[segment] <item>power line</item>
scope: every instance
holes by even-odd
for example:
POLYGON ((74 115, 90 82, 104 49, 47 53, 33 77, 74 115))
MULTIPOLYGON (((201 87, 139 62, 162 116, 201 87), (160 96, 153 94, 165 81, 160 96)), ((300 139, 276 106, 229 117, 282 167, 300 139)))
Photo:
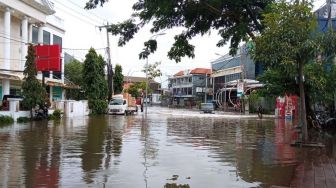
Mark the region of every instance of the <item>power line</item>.
MULTIPOLYGON (((91 22, 92 23, 100 22, 100 21, 104 22, 104 20, 100 20, 100 18, 98 19, 93 19, 92 17, 88 17, 88 15, 86 15, 83 13, 79 11, 64 4, 59 1, 58 0, 56 5, 61 5, 69 10, 66 10, 62 8, 59 7, 61 6, 57 6, 58 8, 71 14, 84 22, 86 22, 89 20, 85 20, 81 17, 77 17, 79 16, 73 14, 73 12, 74 12, 90 20, 91 22)), ((95 25, 95 24, 91 24, 94 25, 95 25)), ((71 2, 70 0, 69 2, 71 2)))
MULTIPOLYGON (((101 17, 96 14, 93 13, 88 10, 89 11, 85 11, 87 12, 92 15, 93 15, 97 18, 102 20, 106 20, 105 19, 101 17)), ((69 1, 70 3, 78 7, 79 8, 81 9, 79 10, 84 10, 82 9, 84 8, 79 5, 71 1, 69 1)))
MULTIPOLYGON (((14 39, 14 38, 3 36, 0 35, 0 38, 3 38, 11 40, 17 43, 22 43, 26 45, 33 44, 31 43, 26 43, 19 40, 14 39)), ((76 50, 80 51, 83 50, 87 50, 87 51, 91 49, 89 48, 85 49, 81 48, 63 48, 61 49, 68 50, 76 50)), ((101 47, 99 48, 93 48, 96 50, 106 50, 106 47, 101 47)), ((1 43, 8 43, 6 42, 0 42, 1 43)), ((10 42, 10 43, 14 44, 11 42, 10 42)))

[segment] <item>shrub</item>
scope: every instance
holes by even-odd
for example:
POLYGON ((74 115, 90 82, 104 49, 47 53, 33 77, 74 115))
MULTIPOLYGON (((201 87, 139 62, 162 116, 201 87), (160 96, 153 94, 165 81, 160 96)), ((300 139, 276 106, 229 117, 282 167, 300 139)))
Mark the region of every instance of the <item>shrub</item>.
POLYGON ((48 120, 57 120, 61 119, 62 112, 60 111, 62 110, 57 109, 56 108, 52 114, 48 116, 48 120))
POLYGON ((14 122, 14 119, 10 116, 6 116, 0 115, 0 124, 10 124, 14 122))
POLYGON ((17 117, 17 122, 20 123, 25 123, 31 121, 31 119, 27 117, 19 117, 18 119, 17 117))
POLYGON ((97 114, 102 114, 106 113, 107 109, 107 102, 105 100, 101 100, 97 99, 95 100, 89 100, 89 107, 92 111, 92 114, 96 115, 97 114))
POLYGON ((61 118, 61 114, 62 114, 61 110, 57 109, 56 108, 52 115, 55 117, 53 118, 60 119, 61 118))

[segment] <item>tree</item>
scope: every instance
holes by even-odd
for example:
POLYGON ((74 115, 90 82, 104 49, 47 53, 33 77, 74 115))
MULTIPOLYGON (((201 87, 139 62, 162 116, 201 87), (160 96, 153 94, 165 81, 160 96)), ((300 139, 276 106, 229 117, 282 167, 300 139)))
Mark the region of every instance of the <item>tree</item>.
MULTIPOLYGON (((144 91, 145 91, 146 87, 146 82, 142 82, 140 83, 135 83, 131 85, 130 86, 127 90, 128 93, 132 95, 132 96, 136 98, 141 96, 141 92, 144 91)), ((152 91, 149 87, 148 89, 148 93, 151 93, 152 91)))
POLYGON ((93 114, 100 114, 105 113, 107 106, 106 98, 107 96, 107 84, 105 80, 105 76, 104 69, 105 63, 101 55, 97 55, 96 51, 92 48, 91 48, 86 56, 83 67, 83 87, 85 94, 89 101, 89 106, 92 111, 93 114))
MULTIPOLYGON (((218 0, 209 1, 203 0, 198 1, 194 0, 187 1, 183 0, 138 0, 133 6, 134 13, 130 19, 118 24, 112 24, 109 30, 115 35, 121 35, 118 45, 122 46, 132 39, 139 30, 147 24, 152 24, 151 33, 158 33, 176 27, 182 27, 186 28, 183 32, 175 36, 175 42, 168 53, 168 57, 175 60, 176 62, 180 62, 183 56, 194 57, 194 47, 188 41, 197 35, 203 35, 211 33, 212 30, 218 30, 218 34, 221 36, 221 40, 217 42, 217 46, 223 46, 230 40, 230 53, 235 54, 237 50, 239 43, 249 37, 255 39, 255 33, 262 31, 264 27, 260 21, 261 16, 266 10, 267 5, 275 1, 273 0, 218 0)), ((157 46, 156 40, 148 40, 145 44, 146 48, 150 49, 149 53, 145 53, 140 58, 145 58, 156 50, 157 46)), ((102 6, 109 0, 88 0, 85 7, 87 9, 91 9, 96 8, 98 4, 102 6)))
POLYGON ((149 80, 153 80, 158 77, 162 76, 161 69, 160 71, 159 67, 161 63, 162 62, 155 62, 154 64, 150 64, 147 68, 145 67, 143 71, 145 74, 147 71, 148 78, 149 80))
POLYGON ((26 57, 25 68, 23 73, 24 75, 24 80, 22 84, 22 88, 23 100, 22 102, 24 107, 30 109, 31 118, 33 115, 32 109, 37 105, 43 106, 46 94, 46 90, 45 89, 36 77, 37 73, 37 71, 35 61, 35 51, 32 45, 30 44, 28 48, 28 53, 26 57))
POLYGON ((278 3, 275 3, 270 6, 271 11, 263 16, 263 24, 265 27, 264 31, 255 40, 256 45, 254 56, 255 60, 262 62, 268 67, 271 68, 278 67, 282 65, 293 65, 297 67, 300 98, 300 103, 301 121, 303 129, 304 141, 308 141, 308 135, 306 113, 306 108, 303 71, 304 67, 310 60, 315 58, 317 44, 313 34, 316 29, 316 20, 312 12, 312 4, 309 2, 299 2, 297 1, 289 3, 283 0, 278 3))
POLYGON ((123 91, 123 87, 124 75, 122 73, 122 66, 118 64, 116 64, 115 69, 115 73, 113 77, 113 81, 114 91, 116 93, 121 93, 123 91))
MULTIPOLYGON (((74 60, 64 65, 64 74, 65 78, 73 84, 77 85, 80 87, 82 87, 83 83, 83 64, 77 60, 74 60)), ((68 98, 70 98, 76 100, 80 100, 85 98, 84 93, 79 90, 81 89, 67 89, 66 93, 68 98)))

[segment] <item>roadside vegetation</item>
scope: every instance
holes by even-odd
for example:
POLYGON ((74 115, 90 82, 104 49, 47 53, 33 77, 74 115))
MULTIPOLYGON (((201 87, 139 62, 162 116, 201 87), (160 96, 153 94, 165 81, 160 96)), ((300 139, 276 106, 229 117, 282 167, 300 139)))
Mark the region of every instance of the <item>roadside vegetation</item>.
POLYGON ((86 56, 83 66, 83 90, 85 94, 86 100, 87 98, 89 103, 89 107, 92 111, 92 114, 101 114, 106 113, 107 107, 107 95, 108 91, 107 84, 105 78, 104 66, 106 64, 102 56, 97 54, 95 50, 91 48, 86 56))

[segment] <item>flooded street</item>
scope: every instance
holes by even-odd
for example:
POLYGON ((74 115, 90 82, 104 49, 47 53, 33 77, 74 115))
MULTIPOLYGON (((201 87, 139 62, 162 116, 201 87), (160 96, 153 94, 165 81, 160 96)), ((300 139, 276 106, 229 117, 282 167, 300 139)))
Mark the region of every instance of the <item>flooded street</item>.
POLYGON ((17 124, 0 128, 0 186, 5 187, 110 187, 118 188, 151 187, 176 187, 181 184, 191 188, 250 187, 290 186, 295 169, 301 159, 300 149, 288 145, 297 136, 292 130, 292 124, 283 120, 266 119, 260 120, 252 118, 224 118, 217 114, 208 115, 180 110, 174 111, 170 109, 155 107, 150 107, 147 118, 142 114, 131 116, 115 116, 111 115, 70 119, 65 119, 60 122, 37 122, 22 124, 17 124))

